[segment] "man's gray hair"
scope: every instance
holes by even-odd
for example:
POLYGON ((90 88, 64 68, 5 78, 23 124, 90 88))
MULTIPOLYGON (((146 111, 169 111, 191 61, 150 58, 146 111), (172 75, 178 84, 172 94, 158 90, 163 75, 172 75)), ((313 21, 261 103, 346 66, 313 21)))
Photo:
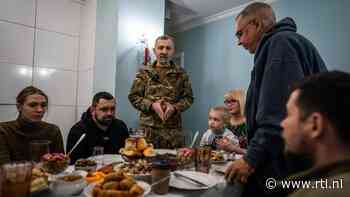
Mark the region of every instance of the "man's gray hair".
POLYGON ((244 18, 247 17, 256 17, 262 20, 264 27, 264 28, 268 28, 272 26, 276 23, 276 19, 275 14, 272 8, 269 4, 261 2, 255 2, 251 4, 250 4, 245 8, 236 16, 236 20, 240 17, 244 18))

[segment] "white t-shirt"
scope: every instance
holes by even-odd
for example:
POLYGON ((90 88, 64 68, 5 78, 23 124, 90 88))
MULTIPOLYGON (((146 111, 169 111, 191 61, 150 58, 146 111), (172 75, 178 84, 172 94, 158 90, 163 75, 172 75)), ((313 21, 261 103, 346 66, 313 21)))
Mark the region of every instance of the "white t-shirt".
POLYGON ((208 145, 216 147, 215 146, 215 140, 219 138, 228 138, 232 144, 238 144, 239 142, 238 137, 233 134, 233 132, 226 128, 225 128, 223 133, 219 134, 215 134, 211 129, 208 129, 203 135, 200 142, 200 146, 208 145))

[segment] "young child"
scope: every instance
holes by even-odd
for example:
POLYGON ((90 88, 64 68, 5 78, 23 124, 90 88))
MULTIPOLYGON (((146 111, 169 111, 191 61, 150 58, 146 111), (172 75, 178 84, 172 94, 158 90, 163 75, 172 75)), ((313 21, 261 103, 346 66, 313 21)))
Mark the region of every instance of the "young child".
POLYGON ((225 139, 229 144, 238 145, 239 141, 237 137, 229 130, 225 127, 229 124, 230 119, 230 115, 228 111, 225 107, 221 106, 217 106, 219 107, 214 107, 209 110, 208 121, 208 130, 204 133, 200 142, 200 146, 210 145, 214 150, 215 150, 219 149, 218 144, 220 141, 225 139))

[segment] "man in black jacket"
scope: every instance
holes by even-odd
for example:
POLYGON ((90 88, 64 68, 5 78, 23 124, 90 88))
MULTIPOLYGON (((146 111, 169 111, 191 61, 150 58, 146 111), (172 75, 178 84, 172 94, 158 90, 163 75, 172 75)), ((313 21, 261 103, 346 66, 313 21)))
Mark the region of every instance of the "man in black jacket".
POLYGON ((73 152, 72 152, 70 156, 72 164, 78 159, 82 158, 86 158, 92 156, 93 148, 97 146, 101 146, 104 147, 104 154, 118 154, 119 149, 123 147, 125 143, 125 139, 129 137, 128 130, 126 124, 121 120, 115 118, 115 114, 116 102, 114 97, 110 93, 106 92, 98 92, 93 98, 92 105, 82 116, 81 120, 72 127, 69 133, 67 143, 67 153, 71 150, 82 134, 86 133, 86 136, 73 152))
POLYGON ((267 178, 277 178, 284 177, 288 174, 307 167, 294 162, 289 162, 284 155, 284 144, 281 135, 282 128, 280 124, 286 114, 285 107, 289 93, 289 87, 293 82, 301 80, 306 76, 325 71, 327 70, 324 63, 317 50, 310 41, 296 32, 296 25, 292 18, 286 18, 276 23, 274 11, 267 3, 256 2, 249 5, 237 15, 235 26, 238 45, 241 45, 252 54, 255 54, 254 59, 254 66, 251 73, 251 81, 247 92, 246 109, 246 117, 248 133, 248 146, 247 153, 243 158, 232 163, 226 170, 226 179, 232 182, 237 181, 246 184, 243 192, 243 196, 262 196, 271 194, 266 185, 267 178))

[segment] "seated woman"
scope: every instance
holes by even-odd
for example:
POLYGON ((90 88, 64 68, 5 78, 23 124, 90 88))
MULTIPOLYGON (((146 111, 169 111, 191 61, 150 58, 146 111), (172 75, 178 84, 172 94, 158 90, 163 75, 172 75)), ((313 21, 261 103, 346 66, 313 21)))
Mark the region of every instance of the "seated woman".
POLYGON ((232 90, 224 94, 224 102, 231 115, 230 123, 228 127, 239 139, 239 143, 241 148, 246 148, 247 146, 247 130, 246 123, 244 115, 245 102, 245 98, 244 91, 242 90, 232 90))
POLYGON ((17 96, 16 103, 19 114, 16 120, 0 123, 0 164, 16 161, 25 160, 31 160, 30 151, 30 142, 36 140, 50 140, 50 152, 57 152, 61 153, 64 152, 62 135, 59 128, 55 125, 42 121, 42 119, 47 110, 48 104, 48 97, 43 91, 33 86, 30 86, 23 89, 17 96))
POLYGON ((236 148, 235 150, 231 149, 227 150, 230 152, 234 152, 243 153, 239 150, 238 139, 231 131, 226 128, 227 123, 229 122, 230 116, 230 115, 226 108, 222 106, 217 106, 219 107, 214 107, 210 109, 209 113, 208 122, 208 130, 204 133, 200 142, 200 146, 211 146, 213 150, 218 150, 227 147, 235 146, 236 148), (225 147, 220 145, 224 143, 225 141, 225 147))

